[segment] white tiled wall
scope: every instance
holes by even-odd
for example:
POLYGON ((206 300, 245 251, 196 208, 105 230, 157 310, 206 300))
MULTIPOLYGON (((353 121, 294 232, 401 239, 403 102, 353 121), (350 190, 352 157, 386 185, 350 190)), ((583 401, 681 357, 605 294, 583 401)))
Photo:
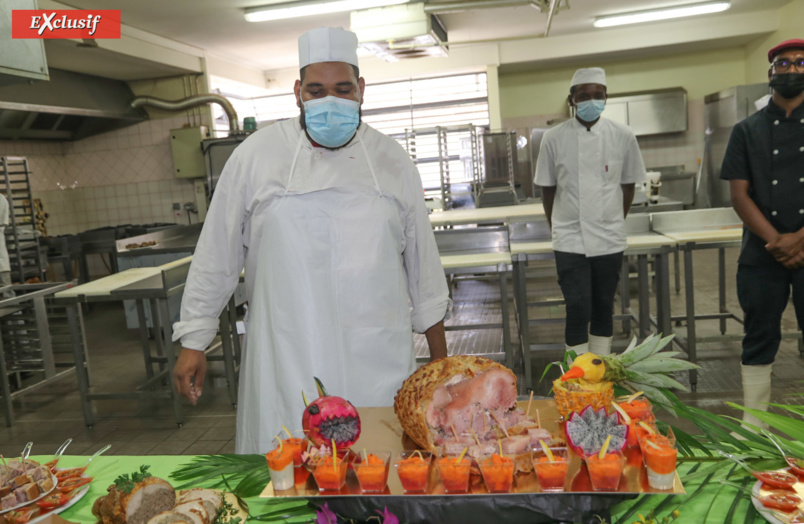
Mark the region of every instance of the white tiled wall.
MULTIPOLYGON (((169 131, 184 126, 187 121, 185 116, 167 119, 147 121, 115 131, 72 142, 0 141, 0 156, 24 156, 28 158, 32 173, 31 182, 34 197, 42 199, 45 210, 49 215, 47 226, 49 235, 72 233, 109 225, 167 222, 188 223, 187 214, 181 211, 177 214, 172 209, 172 203, 196 202, 192 181, 175 178, 170 144, 169 131)), ((194 224, 198 220, 194 214, 191 219, 194 224)))

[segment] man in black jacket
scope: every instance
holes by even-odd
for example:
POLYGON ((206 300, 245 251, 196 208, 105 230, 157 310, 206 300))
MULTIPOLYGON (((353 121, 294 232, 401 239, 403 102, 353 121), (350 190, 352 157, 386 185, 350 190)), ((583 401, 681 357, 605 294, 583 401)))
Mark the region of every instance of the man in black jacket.
MULTIPOLYGON (((797 39, 783 42, 769 51, 771 99, 766 107, 736 125, 732 133, 722 166, 721 178, 729 180, 732 204, 744 223, 742 247, 738 262, 737 281, 738 298, 745 315, 742 361, 742 381, 745 407, 767 410, 766 403, 770 401, 772 367, 781 339, 781 319, 792 288, 794 305, 799 327, 804 325, 804 194, 804 40, 797 39)), ((744 413, 743 421, 758 426, 763 426, 757 418, 744 413)))

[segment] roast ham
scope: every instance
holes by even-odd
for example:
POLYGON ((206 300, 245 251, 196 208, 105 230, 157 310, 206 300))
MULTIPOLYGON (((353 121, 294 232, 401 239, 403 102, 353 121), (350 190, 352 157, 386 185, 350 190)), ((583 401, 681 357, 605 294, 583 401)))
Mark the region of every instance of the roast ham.
POLYGON ((395 397, 394 409, 401 425, 411 439, 425 450, 434 450, 439 447, 459 448, 473 444, 475 434, 484 448, 484 442, 498 437, 496 426, 520 428, 522 433, 527 434, 527 428, 536 426, 535 422, 516 408, 516 377, 508 368, 492 360, 477 356, 461 355, 441 359, 424 365, 407 378, 395 397))

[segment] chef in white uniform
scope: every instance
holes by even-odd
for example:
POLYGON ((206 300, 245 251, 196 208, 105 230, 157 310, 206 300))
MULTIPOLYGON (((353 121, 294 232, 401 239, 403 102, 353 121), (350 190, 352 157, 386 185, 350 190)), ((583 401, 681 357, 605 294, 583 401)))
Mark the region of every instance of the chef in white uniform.
POLYGON ((535 184, 541 187, 546 215, 552 230, 552 240, 560 286, 566 302, 565 343, 578 354, 589 351, 601 355, 610 353, 613 328, 614 297, 627 244, 624 223, 633 198, 635 185, 645 178, 645 168, 634 133, 626 126, 601 117, 607 98, 605 70, 598 68, 586 68, 577 70, 572 79, 568 101, 575 110, 575 117, 547 131, 542 140, 536 168, 535 184))
POLYGON ((201 396, 205 371, 204 350, 216 335, 219 315, 234 290, 244 265, 249 307, 246 344, 241 363, 236 440, 236 453, 263 453, 275 446, 270 442, 283 426, 299 428, 304 408, 301 392, 315 398, 314 376, 321 379, 331 394, 346 398, 356 406, 390 406, 400 385, 416 369, 412 332, 426 333, 432 360, 447 356, 443 324, 451 305, 446 280, 426 210, 420 177, 408 154, 392 139, 359 121, 365 85, 357 70, 357 35, 341 29, 321 27, 299 37, 300 78, 294 86, 301 117, 280 122, 255 132, 234 151, 220 178, 192 262, 182 302, 181 320, 174 325, 174 338, 184 346, 174 369, 174 387, 194 403, 201 396))

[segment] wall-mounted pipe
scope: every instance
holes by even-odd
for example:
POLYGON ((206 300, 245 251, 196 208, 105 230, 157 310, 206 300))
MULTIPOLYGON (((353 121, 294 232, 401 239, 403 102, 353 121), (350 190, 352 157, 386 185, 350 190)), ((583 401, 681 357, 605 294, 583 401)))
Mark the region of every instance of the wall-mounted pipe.
POLYGON ((215 94, 202 94, 174 101, 170 101, 152 97, 142 96, 134 98, 130 103, 132 107, 137 108, 144 106, 151 106, 160 109, 170 111, 180 111, 211 103, 215 103, 221 106, 228 118, 230 135, 235 135, 240 133, 238 118, 236 111, 230 101, 221 95, 215 94))

